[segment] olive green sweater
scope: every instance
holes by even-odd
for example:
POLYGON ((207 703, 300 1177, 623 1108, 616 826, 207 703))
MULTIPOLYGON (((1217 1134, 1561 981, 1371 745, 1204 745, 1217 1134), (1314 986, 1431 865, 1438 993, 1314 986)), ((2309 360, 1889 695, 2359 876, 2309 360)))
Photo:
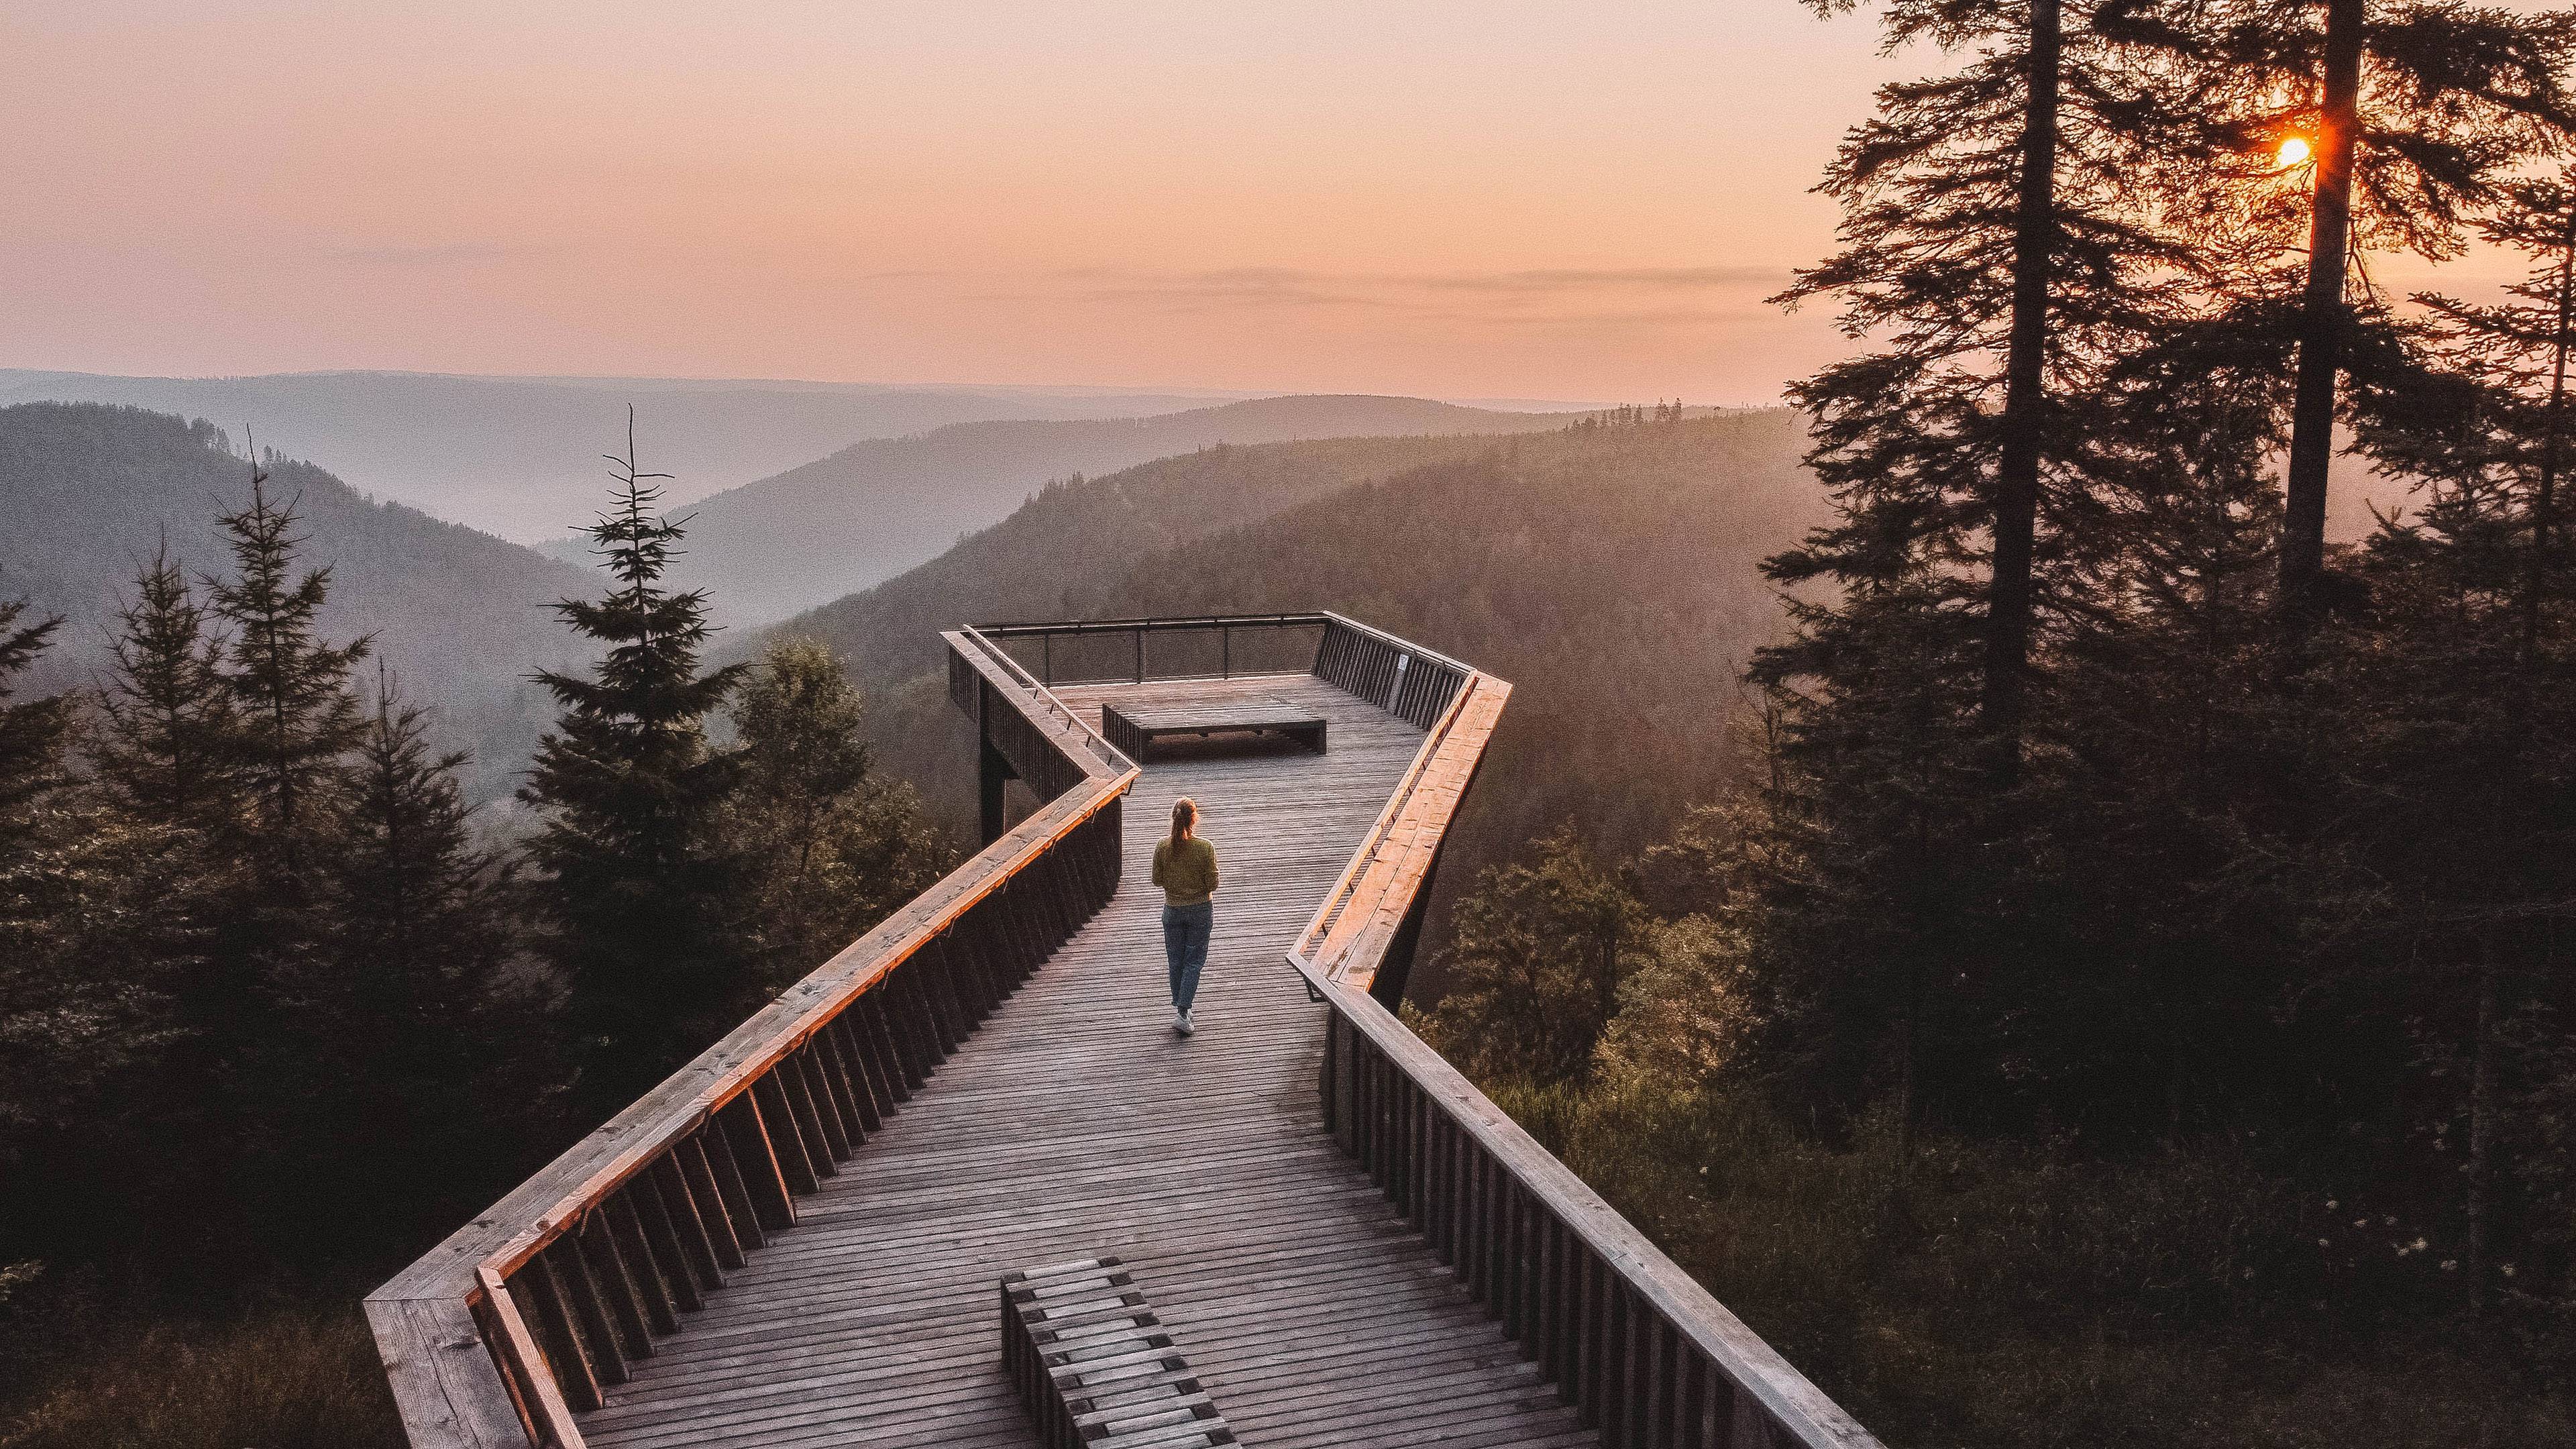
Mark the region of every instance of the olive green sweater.
POLYGON ((1165 888, 1168 906, 1189 906, 1209 901, 1218 885, 1218 872, 1215 851, 1210 842, 1195 835, 1179 843, 1177 851, 1169 836, 1158 842, 1153 855, 1152 882, 1165 888))

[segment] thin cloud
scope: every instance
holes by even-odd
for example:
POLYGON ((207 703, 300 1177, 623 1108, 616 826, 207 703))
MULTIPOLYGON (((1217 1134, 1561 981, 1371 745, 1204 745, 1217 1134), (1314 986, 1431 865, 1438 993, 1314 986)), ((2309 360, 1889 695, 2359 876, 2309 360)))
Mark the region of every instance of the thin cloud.
POLYGON ((328 254, 337 260, 364 265, 392 267, 421 267, 466 266, 488 264, 531 253, 534 248, 489 242, 455 242, 447 243, 393 244, 332 248, 328 254))
POLYGON ((1482 273, 1466 273, 1419 278, 1420 285, 1446 289, 1522 293, 1555 293, 1619 289, 1634 290, 1692 291, 1725 288, 1772 287, 1787 282, 1793 273, 1786 267, 1756 266, 1711 266, 1688 268, 1585 269, 1548 269, 1482 273))
POLYGON ((1722 293, 1759 298, 1787 283, 1791 269, 1767 266, 1714 266, 1689 268, 1553 269, 1415 274, 1338 272, 1283 268, 1240 268, 1168 273, 1136 273, 1097 268, 1071 269, 1055 274, 1062 281, 1080 284, 1077 295, 1092 302, 1150 306, 1170 312, 1193 313, 1234 309, 1373 310, 1452 318, 1518 316, 1536 318, 1556 308, 1570 308, 1576 316, 1713 315, 1680 303, 1680 298, 1722 293), (1640 299, 1650 294, 1668 299, 1660 306, 1603 308, 1601 304, 1611 295, 1640 299), (1495 306, 1467 314, 1457 305, 1465 295, 1490 299, 1495 306))

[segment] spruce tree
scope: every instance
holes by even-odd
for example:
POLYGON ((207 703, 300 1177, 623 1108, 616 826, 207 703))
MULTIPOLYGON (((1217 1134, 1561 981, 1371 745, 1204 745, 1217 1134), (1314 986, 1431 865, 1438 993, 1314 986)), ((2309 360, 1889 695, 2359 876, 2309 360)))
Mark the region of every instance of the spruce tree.
MULTIPOLYGON (((2167 150, 2192 129, 2167 58, 2186 41, 2163 17, 2173 7, 2130 0, 1896 0, 1882 15, 1888 50, 1923 41, 1964 59, 1954 74, 1882 88, 1877 115, 1850 133, 1821 188, 1844 205, 1843 249, 1799 278, 1782 300, 1837 299, 1848 335, 1878 340, 1879 350, 1829 367, 1792 387, 1793 399, 1817 419, 1811 465, 1837 497, 1845 520, 1774 566, 1784 580, 1830 579, 1847 587, 1919 586, 1926 604, 1979 637, 1972 664, 1992 778, 2007 787, 2019 772, 2033 652, 2082 566, 2083 521, 2093 501, 2080 440, 2102 370, 2169 310, 2180 253, 2146 226, 2167 150)), ((1846 0, 1810 0, 1820 14, 1853 8, 1846 0)))
POLYGON ((2238 284, 2265 326, 2283 320, 2270 299, 2296 295, 2286 319, 2296 346, 2295 390, 2286 422, 2288 457, 2280 564, 2282 599, 2301 630, 2323 602, 2328 473, 2337 422, 2374 403, 2367 393, 2404 378, 2380 376, 2398 324, 2371 296, 2352 296, 2360 256, 2371 250, 2410 252, 2433 262, 2459 255, 2467 227, 2501 200, 2503 187, 2527 164, 2562 147, 2576 121, 2565 79, 2576 50, 2576 24, 2565 14, 2526 15, 2449 0, 2235 0, 2216 9, 2208 60, 2216 115, 2239 142, 2237 184, 2255 192, 2296 190, 2305 205, 2271 209, 2271 235, 2301 258, 2295 277, 2247 277, 2238 284), (2281 169, 2279 145, 2294 137, 2307 148, 2306 163, 2281 169))
POLYGON ((2070 630, 2060 656, 2066 719, 2050 795, 2024 848, 2051 865, 2050 903, 2067 925, 2059 952, 2025 964, 2015 989, 2025 1024, 2021 1070, 2061 1101, 2086 1101, 2099 1121, 2174 1136, 2248 1093, 2247 1065, 2277 1059, 2278 1041, 2265 1024, 2283 989, 2291 946, 2276 925, 2285 907, 2266 873, 2241 868, 2272 848, 2281 734, 2273 654, 2275 560, 2281 505, 2270 449, 2277 355, 2216 320, 2185 326, 2119 370, 2122 400, 2097 448, 2116 484, 2101 528, 2116 541, 2083 628, 2070 630))
POLYGON ((372 648, 367 635, 337 647, 320 640, 316 618, 328 595, 330 568, 323 566, 296 573, 297 551, 304 541, 295 529, 294 505, 275 507, 265 495, 266 472, 254 464, 250 506, 220 517, 235 557, 236 574, 231 580, 209 580, 212 608, 231 628, 222 679, 233 703, 239 760, 252 812, 251 835, 292 893, 299 893, 311 841, 329 827, 345 777, 345 759, 365 728, 349 672, 372 648))
POLYGON ((90 763, 101 784, 137 819, 157 826, 203 828, 233 824, 238 805, 237 763, 232 746, 237 710, 220 672, 225 647, 180 563, 163 546, 137 573, 134 596, 120 605, 113 671, 98 693, 103 725, 89 745, 90 763))
POLYGON ((59 768, 68 719, 68 701, 58 696, 11 703, 18 677, 33 665, 63 621, 57 616, 20 623, 28 611, 25 600, 0 602, 0 814, 31 801, 60 783, 59 768))
POLYGON ((249 504, 219 518, 235 559, 232 577, 204 579, 210 613, 227 628, 215 676, 225 697, 225 731, 213 741, 215 758, 238 803, 203 829, 205 848, 222 879, 208 910, 204 965, 186 979, 179 1005, 193 1043, 186 1062, 199 1075, 216 1118, 205 1142, 227 1184, 226 1203, 242 1216, 227 1232, 254 1243, 277 1226, 275 1207, 298 1193, 331 1148, 315 1109, 331 1095, 311 1045, 328 1019, 331 921, 323 868, 347 800, 349 757, 364 727, 349 668, 370 651, 367 638, 336 646, 321 638, 317 618, 328 597, 329 568, 301 568, 294 507, 268 498, 266 469, 253 462, 249 504))
POLYGON ((745 670, 739 665, 701 672, 699 655, 710 633, 703 591, 668 592, 660 582, 686 525, 657 513, 659 475, 637 471, 631 411, 627 452, 611 458, 616 504, 587 530, 613 579, 603 599, 559 602, 560 616, 606 651, 588 676, 542 672, 561 709, 556 727, 543 738, 521 799, 541 812, 543 824, 530 849, 547 918, 545 948, 569 980, 571 1022, 583 1049, 583 1089, 594 1111, 621 1106, 734 1024, 758 999, 759 972, 740 930, 738 870, 723 838, 723 814, 740 772, 736 757, 710 748, 703 721, 730 696, 745 670))
POLYGON ((184 1162, 184 1100, 167 1091, 161 1063, 179 1039, 168 989, 186 961, 189 907, 197 901, 173 832, 133 818, 99 793, 82 789, 66 755, 75 713, 71 698, 12 700, 56 627, 51 619, 26 623, 23 604, 0 604, 0 1225, 0 1257, 21 1245, 132 1250, 119 1236, 140 1232, 148 1210, 124 1166, 136 1160, 184 1162))
POLYGON ((2061 678, 2070 641, 2092 627, 2122 543, 2111 524, 2136 478, 2102 439, 2133 393, 2121 369, 2197 308, 2193 243, 2166 223, 2189 210, 2209 136, 2199 112, 2197 5, 2139 0, 1895 0, 1881 12, 1888 49, 1924 43, 1957 60, 1949 73, 1882 88, 1876 116, 1849 133, 1821 188, 1843 204, 1841 248, 1784 294, 1785 301, 1836 300, 1846 332, 1872 349, 1798 382, 1791 396, 1813 418, 1810 464, 1836 501, 1833 521, 1764 566, 1785 591, 1793 636, 1756 656, 1752 673, 1780 711, 1781 802, 1759 815, 1774 837, 1759 848, 1803 865, 1762 908, 1786 937, 1766 944, 1782 1069, 1815 1101, 1855 1110, 1885 1093, 1906 1135, 1927 1102, 1976 1096, 2025 1057, 2012 1032, 2031 972, 2060 943, 2056 921, 2042 905, 2052 877, 2029 866, 2080 715, 2061 678))
POLYGON ((2524 178, 2504 188, 2503 205, 2480 226, 2489 242, 2524 253, 2531 271, 2492 304, 2426 294, 2418 344, 2448 373, 2477 385, 2467 426, 2428 430, 2382 425, 2366 441, 2423 480, 2412 518, 2391 520, 2372 541, 2361 566, 2379 607, 2335 662, 2343 808, 2318 848, 2330 880, 2383 958, 2404 962, 2403 973, 2373 973, 2347 949, 2329 956, 2332 999, 2359 1008, 2400 980, 2413 992, 2425 1081, 2430 1099, 2448 1102, 2465 1141, 2460 1200, 2469 1301, 2484 1308, 2500 1286, 2493 1271, 2510 1201, 2536 1185, 2509 1160, 2517 1129, 2511 1104, 2563 1069, 2549 1022, 2576 1007, 2555 940, 2576 880, 2561 864, 2576 839, 2576 784, 2564 764, 2576 746, 2576 650, 2558 518, 2568 450, 2568 366, 2576 351, 2576 196, 2563 179, 2524 178))
POLYGON ((330 930, 322 975, 308 984, 310 1007, 297 1033, 322 1079, 344 1083, 344 1090, 318 1096, 314 1137, 337 1160, 330 1179, 381 1200, 388 1191, 424 1227, 435 1222, 491 1175, 485 1157, 493 1144, 513 1144, 547 1104, 543 1004, 513 985, 512 878, 499 856, 474 844, 457 776, 466 756, 431 750, 426 711, 403 701, 391 678, 380 671, 378 689, 350 770, 347 800, 325 868, 330 930))

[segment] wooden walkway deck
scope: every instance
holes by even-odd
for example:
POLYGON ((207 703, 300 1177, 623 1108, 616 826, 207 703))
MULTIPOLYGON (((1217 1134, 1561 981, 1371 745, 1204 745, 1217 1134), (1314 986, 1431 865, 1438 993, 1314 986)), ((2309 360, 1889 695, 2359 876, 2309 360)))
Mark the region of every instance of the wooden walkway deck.
POLYGON ((1048 962, 819 1193, 798 1201, 800 1216, 580 1425, 593 1446, 1028 1445, 1031 1426, 998 1367, 998 1278, 1016 1268, 1103 1253, 1124 1258, 1246 1445, 1572 1446, 1598 1443, 1319 1124, 1316 1087, 1324 1007, 1312 1004, 1281 958, 1379 811, 1423 738, 1421 731, 1309 676, 1058 688, 1072 706, 1273 697, 1311 706, 1331 723, 1328 755, 1281 741, 1165 745, 1126 802, 1125 875, 1115 901, 1048 962), (1171 1034, 1150 853, 1174 797, 1197 797, 1225 874, 1194 1038, 1171 1034))

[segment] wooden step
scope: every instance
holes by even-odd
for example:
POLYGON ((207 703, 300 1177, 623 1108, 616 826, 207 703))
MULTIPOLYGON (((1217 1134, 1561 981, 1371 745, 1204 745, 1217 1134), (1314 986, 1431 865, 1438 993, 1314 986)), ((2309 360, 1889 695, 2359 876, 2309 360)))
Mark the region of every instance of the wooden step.
POLYGON ((1026 1404, 1048 1449, 1192 1449, 1237 1442, 1182 1353, 1118 1258, 1104 1255, 1014 1272, 1001 1278, 1002 1353, 1005 1370, 1026 1404))

